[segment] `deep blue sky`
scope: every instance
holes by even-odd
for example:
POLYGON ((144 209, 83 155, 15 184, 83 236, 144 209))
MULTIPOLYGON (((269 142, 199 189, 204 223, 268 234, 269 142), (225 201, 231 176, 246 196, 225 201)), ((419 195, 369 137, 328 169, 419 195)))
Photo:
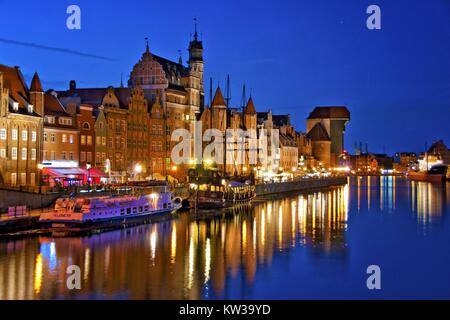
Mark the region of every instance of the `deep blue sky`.
POLYGON ((227 73, 231 75, 234 104, 240 102, 242 84, 246 82, 248 90, 252 89, 256 106, 259 111, 271 109, 276 113, 290 113, 298 129, 305 130, 305 118, 315 105, 347 105, 352 113, 346 136, 346 146, 352 153, 354 141, 368 142, 370 150, 375 152, 418 151, 437 139, 443 139, 450 145, 450 0, 409 1, 405 0, 345 0, 301 0, 279 1, 248 0, 212 1, 93 0, 23 1, 0 0, 0 11, 4 13, 0 22, 0 64, 19 65, 29 81, 34 71, 39 71, 45 88, 65 89, 70 79, 76 79, 79 87, 119 85, 121 72, 126 80, 132 67, 140 57, 145 47, 143 38, 149 36, 151 52, 176 60, 181 48, 186 62, 188 41, 193 30, 193 16, 197 17, 205 48, 206 78, 213 77, 215 86, 219 80, 224 86, 227 73), (366 28, 366 8, 371 4, 380 5, 382 12, 382 31, 371 31, 366 28), (110 58, 105 60, 7 43, 1 39, 17 41, 72 50, 110 58), (82 15, 82 30, 66 29, 66 8, 71 4, 80 5, 82 15))

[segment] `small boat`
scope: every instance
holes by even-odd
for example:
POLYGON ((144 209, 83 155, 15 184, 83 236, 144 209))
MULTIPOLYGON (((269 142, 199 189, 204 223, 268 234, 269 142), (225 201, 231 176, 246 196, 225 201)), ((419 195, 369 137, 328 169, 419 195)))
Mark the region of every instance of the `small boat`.
POLYGON ((249 203, 257 195, 253 177, 224 177, 220 175, 217 169, 206 169, 202 167, 198 167, 188 171, 189 184, 189 192, 190 190, 189 203, 191 208, 200 209, 215 209, 231 207, 241 204, 249 203))
POLYGON ((153 217, 172 213, 181 208, 181 198, 175 197, 173 192, 168 190, 167 186, 159 188, 157 192, 146 193, 137 195, 118 195, 88 198, 84 197, 70 198, 58 198, 55 204, 54 210, 42 214, 39 220, 43 228, 54 233, 59 234, 74 233, 105 229, 112 229, 126 225, 142 223, 153 217))
POLYGON ((408 178, 414 181, 418 181, 434 183, 441 183, 441 184, 445 183, 446 179, 447 171, 447 167, 448 166, 439 164, 432 167, 430 170, 426 171, 421 171, 417 172, 413 171, 408 172, 408 178))

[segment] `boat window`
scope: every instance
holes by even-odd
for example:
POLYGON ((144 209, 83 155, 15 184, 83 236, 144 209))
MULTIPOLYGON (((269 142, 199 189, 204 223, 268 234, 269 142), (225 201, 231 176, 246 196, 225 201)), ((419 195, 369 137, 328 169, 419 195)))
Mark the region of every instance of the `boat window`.
POLYGON ((136 213, 137 212, 137 208, 135 206, 133 209, 133 213, 136 213))
POLYGON ((131 208, 127 208, 127 214, 130 214, 131 212, 131 208))
POLYGON ((167 208, 167 203, 164 203, 163 206, 163 208, 167 208))
POLYGON ((142 212, 143 211, 143 207, 141 205, 139 208, 139 212, 142 212))

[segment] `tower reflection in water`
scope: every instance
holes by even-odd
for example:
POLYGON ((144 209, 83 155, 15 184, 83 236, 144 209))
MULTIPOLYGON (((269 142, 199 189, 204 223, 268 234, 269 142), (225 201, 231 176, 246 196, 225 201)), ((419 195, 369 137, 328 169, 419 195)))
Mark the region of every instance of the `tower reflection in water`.
POLYGON ((403 177, 389 176, 381 176, 379 177, 357 177, 351 178, 351 185, 357 189, 357 207, 359 212, 364 210, 378 212, 378 211, 392 213, 397 211, 402 212, 407 211, 413 213, 419 225, 426 227, 430 226, 434 223, 439 222, 445 210, 446 203, 450 203, 450 195, 447 191, 450 187, 449 183, 445 185, 411 181, 403 177), (397 208, 398 203, 407 207, 397 208))
POLYGON ((349 190, 347 186, 328 191, 273 200, 264 200, 250 207, 208 216, 185 213, 178 214, 175 218, 157 223, 83 238, 37 238, 4 243, 0 243, 0 299, 108 298, 139 299, 195 299, 221 296, 226 289, 227 279, 234 279, 241 273, 247 286, 252 286, 257 269, 271 265, 273 257, 281 252, 287 252, 293 247, 306 246, 323 253, 346 252, 345 233, 347 226, 349 190), (68 290, 66 286, 66 267, 76 264, 81 268, 82 290, 68 290))

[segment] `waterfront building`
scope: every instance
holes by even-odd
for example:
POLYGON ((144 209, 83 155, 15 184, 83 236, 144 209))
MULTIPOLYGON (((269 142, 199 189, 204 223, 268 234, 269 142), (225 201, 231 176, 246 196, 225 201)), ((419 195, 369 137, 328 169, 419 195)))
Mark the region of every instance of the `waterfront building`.
POLYGON ((97 144, 101 144, 101 137, 95 135, 95 116, 93 112, 93 106, 86 104, 81 104, 76 114, 77 118, 77 125, 80 132, 79 141, 79 166, 86 168, 94 167, 96 162, 95 155, 96 155, 95 150, 97 144))
POLYGON ((45 97, 43 147, 43 163, 46 168, 71 168, 72 172, 59 172, 60 176, 58 176, 58 171, 49 171, 44 173, 51 186, 58 181, 53 178, 60 178, 61 184, 82 184, 84 171, 83 173, 76 168, 79 166, 79 130, 75 121, 75 117, 66 110, 57 97, 56 92, 50 91, 45 93, 45 97))
POLYGON ((350 118, 350 112, 344 105, 339 107, 316 107, 310 114, 307 120, 307 130, 308 136, 312 141, 313 156, 324 163, 325 167, 338 165, 340 156, 344 150, 344 138, 345 128, 350 118))
POLYGON ((437 156, 441 159, 444 164, 449 165, 450 163, 450 151, 446 145, 445 144, 443 140, 440 140, 432 144, 428 151, 428 154, 436 155, 437 156))
POLYGON ((107 149, 108 123, 105 115, 103 106, 100 106, 94 110, 96 114, 94 129, 95 141, 95 163, 94 167, 99 168, 105 171, 110 171, 106 169, 107 165, 107 149))
POLYGON ((39 182, 39 172, 38 165, 42 159, 42 144, 43 124, 44 102, 44 94, 38 74, 34 73, 30 89, 27 86, 19 67, 9 67, 4 65, 0 65, 0 184, 11 186, 36 186, 39 182))

